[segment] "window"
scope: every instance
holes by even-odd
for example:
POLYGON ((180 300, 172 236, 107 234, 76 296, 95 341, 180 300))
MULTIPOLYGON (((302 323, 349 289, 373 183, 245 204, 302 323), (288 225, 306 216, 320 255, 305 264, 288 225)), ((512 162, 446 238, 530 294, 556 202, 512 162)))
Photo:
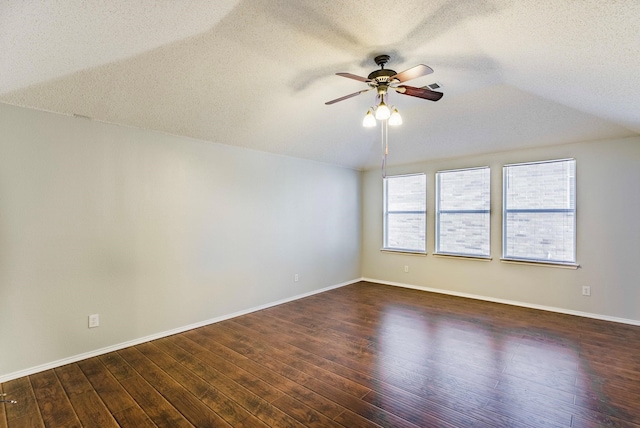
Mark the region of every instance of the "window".
POLYGON ((441 254, 488 258, 490 254, 490 169, 486 167, 478 168, 436 172, 436 253, 441 254))
POLYGON ((503 258, 507 259, 562 264, 576 264, 576 217, 575 160, 567 159, 533 163, 506 165, 503 169, 503 258))
POLYGON ((413 175, 393 176, 385 178, 383 183, 384 201, 383 249, 397 251, 426 253, 426 174, 415 174, 413 175))

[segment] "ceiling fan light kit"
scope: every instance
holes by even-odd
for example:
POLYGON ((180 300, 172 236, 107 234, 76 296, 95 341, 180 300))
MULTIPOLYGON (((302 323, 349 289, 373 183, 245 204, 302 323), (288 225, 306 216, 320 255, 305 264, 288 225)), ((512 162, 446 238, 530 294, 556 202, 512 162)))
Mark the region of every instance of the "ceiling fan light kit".
MULTIPOLYGON (((405 81, 433 73, 433 69, 426 65, 420 64, 397 74, 394 70, 383 68, 390 59, 390 55, 378 55, 373 59, 380 69, 372 72, 365 78, 354 74, 341 72, 336 74, 340 76, 366 83, 369 88, 326 102, 327 106, 359 95, 366 92, 376 89, 377 94, 376 98, 380 101, 375 107, 369 108, 361 124, 365 127, 376 127, 376 119, 382 123, 382 133, 383 159, 382 163, 383 177, 386 176, 386 159, 388 151, 387 125, 392 126, 402 125, 402 118, 397 108, 393 106, 389 107, 385 102, 385 97, 388 97, 389 90, 393 90, 397 93, 433 101, 442 99, 443 93, 434 91, 425 86, 421 88, 404 85, 405 81)), ((435 83, 435 89, 441 86, 435 83)))
POLYGON ((376 119, 373 114, 373 108, 370 108, 367 112, 363 120, 363 127, 375 127, 376 125, 376 119))
POLYGON ((398 108, 393 108, 393 111, 390 116, 388 120, 388 124, 391 126, 397 126, 402 124, 402 118, 397 109, 398 108))
POLYGON ((383 100, 382 99, 375 110, 375 118, 378 120, 388 120, 391 115, 391 111, 387 105, 385 104, 383 100))

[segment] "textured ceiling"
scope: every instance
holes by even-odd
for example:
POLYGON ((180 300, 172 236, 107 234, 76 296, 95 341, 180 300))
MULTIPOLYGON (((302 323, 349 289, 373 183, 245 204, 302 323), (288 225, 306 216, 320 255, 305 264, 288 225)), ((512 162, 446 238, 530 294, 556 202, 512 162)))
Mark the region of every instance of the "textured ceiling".
POLYGON ((361 128, 361 119, 376 96, 371 92, 327 107, 323 102, 366 88, 366 84, 334 75, 339 71, 365 76, 377 68, 372 59, 377 53, 391 54, 390 67, 398 72, 424 62, 436 72, 407 83, 416 87, 439 82, 445 95, 438 103, 392 93, 389 100, 403 113, 404 125, 389 130, 391 164, 528 147, 640 135, 640 0, 543 0, 535 1, 503 0, 449 1, 444 0, 350 1, 203 0, 17 1, 0 0, 0 102, 69 114, 77 114, 104 121, 357 168, 377 167, 381 155, 379 130, 361 128))

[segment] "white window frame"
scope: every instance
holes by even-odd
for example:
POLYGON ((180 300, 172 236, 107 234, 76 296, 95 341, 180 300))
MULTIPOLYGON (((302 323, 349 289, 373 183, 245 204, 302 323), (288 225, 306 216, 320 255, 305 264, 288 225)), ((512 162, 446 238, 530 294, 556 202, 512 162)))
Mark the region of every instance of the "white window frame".
POLYGON ((490 230, 491 216, 491 170, 487 165, 482 167, 478 167, 450 170, 436 171, 436 211, 435 250, 434 254, 439 255, 446 255, 471 258, 491 259, 491 234, 490 230), (447 251, 442 249, 441 218, 441 214, 475 214, 486 215, 487 226, 486 231, 487 252, 463 252, 447 251), (487 209, 442 209, 442 177, 448 174, 462 173, 477 170, 482 170, 488 172, 488 205, 487 209))
POLYGON ((574 267, 578 266, 576 257, 577 245, 577 230, 576 181, 576 161, 572 158, 562 159, 532 162, 503 165, 503 214, 502 261, 523 262, 537 264, 562 265, 574 267), (562 260, 547 258, 525 257, 508 254, 509 244, 507 241, 509 224, 507 216, 511 213, 519 213, 523 214, 530 213, 563 213, 561 212, 573 213, 572 220, 573 236, 571 260, 562 260), (573 162, 573 176, 569 177, 572 181, 568 193, 569 197, 568 204, 570 208, 558 208, 510 209, 508 205, 508 197, 509 187, 507 170, 510 168, 516 168, 522 166, 529 166, 541 164, 557 163, 558 162, 573 162))
POLYGON ((416 174, 409 174, 392 176, 388 176, 383 179, 383 243, 382 250, 386 251, 410 253, 421 254, 426 254, 426 213, 427 209, 426 205, 427 183, 426 174, 422 173, 418 173, 416 174), (423 210, 401 211, 388 211, 388 184, 389 180, 399 179, 416 176, 422 176, 424 179, 424 197, 423 210), (389 245, 388 220, 390 215, 396 215, 394 214, 402 215, 411 214, 422 215, 424 218, 422 225, 421 230, 423 236, 419 239, 423 242, 423 248, 394 247, 389 245))

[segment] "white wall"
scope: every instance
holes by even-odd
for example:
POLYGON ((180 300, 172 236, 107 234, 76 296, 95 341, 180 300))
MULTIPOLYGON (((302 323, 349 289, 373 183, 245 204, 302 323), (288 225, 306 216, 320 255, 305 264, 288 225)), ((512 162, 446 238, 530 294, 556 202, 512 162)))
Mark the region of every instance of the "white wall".
POLYGON ((0 104, 0 379, 12 377, 31 368, 256 307, 360 278, 361 173, 348 169, 168 135, 0 104), (101 327, 88 330, 87 315, 99 312, 101 327), (296 272, 300 282, 292 281, 296 272))
POLYGON ((640 137, 619 140, 585 143, 418 163, 389 169, 388 175, 421 172, 427 173, 427 256, 406 255, 379 251, 382 245, 382 181, 380 170, 366 171, 363 181, 363 242, 362 271, 363 277, 387 282, 441 290, 449 293, 479 296, 490 299, 516 302, 531 306, 541 306, 640 323, 640 137), (566 158, 575 157, 577 172, 577 259, 582 268, 575 270, 501 262, 502 165, 510 163, 566 158), (435 171, 478 166, 491 166, 491 250, 493 259, 489 262, 432 256, 434 244, 435 171), (583 297, 580 290, 583 285, 591 286, 591 297, 583 297), (404 272, 404 265, 409 265, 409 273, 404 272))
POLYGON ((7 380, 32 369, 119 344, 210 320, 364 277, 389 282, 633 320, 640 321, 640 138, 579 144, 435 161, 390 168, 389 174, 426 172, 428 181, 428 257, 382 253, 382 182, 379 169, 363 173, 328 165, 0 104, 0 379, 7 380), (582 267, 577 270, 500 263, 501 215, 501 170, 502 164, 567 157, 577 158, 578 260, 582 267), (436 170, 486 165, 492 167, 492 261, 486 262, 434 257, 434 174, 436 170), (87 315, 99 312, 102 326, 88 330, 87 315), (591 285, 592 297, 580 296, 581 285, 591 285), (294 273, 301 275, 298 283, 293 282, 294 273))

